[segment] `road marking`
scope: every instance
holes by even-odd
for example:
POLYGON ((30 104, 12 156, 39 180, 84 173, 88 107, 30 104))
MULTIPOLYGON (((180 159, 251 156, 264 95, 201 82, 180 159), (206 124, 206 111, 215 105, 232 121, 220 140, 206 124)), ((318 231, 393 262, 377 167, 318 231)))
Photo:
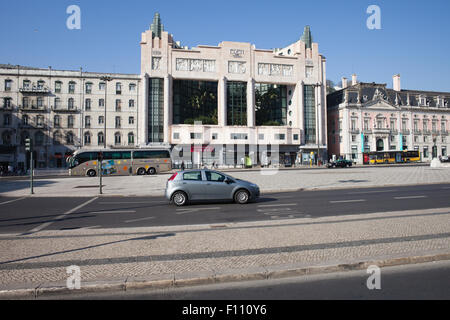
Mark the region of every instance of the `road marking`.
POLYGON ((26 233, 27 234, 34 233, 38 232, 47 227, 56 221, 60 220, 66 216, 84 207, 89 204, 98 199, 98 197, 95 197, 72 209, 64 213, 56 218, 52 221, 51 222, 47 222, 33 229, 26 233))
POLYGON ((25 199, 25 197, 24 197, 17 199, 4 202, 0 203, 0 205, 2 205, 6 204, 11 203, 25 199))
POLYGON ((376 193, 380 193, 395 192, 399 190, 384 190, 382 191, 374 191, 358 192, 350 192, 346 194, 365 194, 376 193))
POLYGON ((127 223, 136 222, 141 221, 154 219, 156 217, 145 217, 147 218, 143 218, 130 220, 124 221, 127 223))
POLYGON ((212 207, 208 208, 202 208, 184 209, 177 209, 177 210, 176 214, 180 215, 185 213, 189 213, 202 211, 209 210, 218 210, 223 209, 220 207, 212 207))
POLYGON ((397 200, 410 199, 414 199, 427 198, 427 196, 408 196, 404 197, 395 197, 393 198, 397 200))
POLYGON ((105 214, 116 213, 136 213, 136 211, 134 210, 113 210, 109 211, 101 211, 89 212, 87 213, 96 214, 100 214, 107 213, 105 214))
POLYGON ((333 204, 334 203, 350 203, 363 202, 367 201, 364 199, 360 199, 356 200, 349 200, 333 201, 328 201, 333 204))
POLYGON ((271 207, 275 207, 288 206, 297 206, 297 203, 292 203, 290 204, 282 204, 266 205, 258 205, 258 207, 262 208, 269 207, 267 208, 271 207))
POLYGON ((268 213, 271 212, 277 212, 288 211, 292 211, 292 209, 290 208, 268 208, 266 209, 257 209, 257 212, 264 212, 262 213, 266 212, 268 213))

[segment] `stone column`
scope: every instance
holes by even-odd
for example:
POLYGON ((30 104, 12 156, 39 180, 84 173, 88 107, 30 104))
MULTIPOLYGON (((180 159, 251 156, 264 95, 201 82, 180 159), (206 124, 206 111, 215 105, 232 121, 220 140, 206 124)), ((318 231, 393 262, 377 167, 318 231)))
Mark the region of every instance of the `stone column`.
POLYGON ((255 86, 255 82, 253 78, 250 78, 247 83, 247 126, 250 127, 255 127, 255 94, 254 90, 255 86))
POLYGON ((300 142, 301 144, 305 144, 305 137, 304 116, 304 84, 302 80, 301 82, 297 83, 298 100, 298 125, 301 131, 301 137, 300 142))
POLYGON ((218 122, 219 126, 224 127, 226 126, 227 112, 227 93, 226 88, 227 78, 223 77, 219 79, 219 93, 218 114, 218 122))
POLYGON ((141 145, 147 145, 149 140, 148 139, 148 111, 149 103, 148 105, 149 87, 149 77, 146 73, 142 78, 143 78, 141 82, 143 87, 141 91, 142 96, 141 98, 141 102, 140 106, 141 110, 140 115, 141 113, 140 126, 140 130, 138 134, 140 135, 140 139, 139 140, 141 145))
POLYGON ((164 128, 164 143, 170 143, 170 126, 169 128, 170 120, 169 122, 170 116, 170 95, 171 97, 170 89, 170 85, 171 79, 169 75, 164 76, 164 118, 163 122, 164 128))

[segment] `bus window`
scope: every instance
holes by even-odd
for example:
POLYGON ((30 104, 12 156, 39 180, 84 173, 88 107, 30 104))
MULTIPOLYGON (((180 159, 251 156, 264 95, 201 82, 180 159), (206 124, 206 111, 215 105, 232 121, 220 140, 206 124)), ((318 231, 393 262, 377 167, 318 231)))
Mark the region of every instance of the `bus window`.
POLYGON ((123 151, 122 154, 122 159, 131 159, 131 151, 123 151))
POLYGON ((103 152, 103 160, 112 160, 113 158, 113 153, 115 152, 103 152))
POLYGON ((74 163, 75 165, 79 165, 83 163, 88 162, 92 160, 96 160, 97 158, 97 153, 95 152, 84 152, 75 156, 74 163))

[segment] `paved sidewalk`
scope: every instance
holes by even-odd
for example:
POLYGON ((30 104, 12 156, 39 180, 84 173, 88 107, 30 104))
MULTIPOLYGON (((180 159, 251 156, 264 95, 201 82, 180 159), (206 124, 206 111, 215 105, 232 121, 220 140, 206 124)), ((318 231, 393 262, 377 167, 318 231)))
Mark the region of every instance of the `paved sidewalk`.
MULTIPOLYGON (((289 170, 236 171, 229 174, 237 178, 251 181, 259 185, 262 193, 300 190, 298 189, 309 190, 341 188, 389 186, 398 185, 408 185, 438 183, 450 183, 450 168, 433 168, 422 166, 406 166, 404 167, 366 167, 339 169, 289 170)), ((103 177, 103 194, 111 196, 163 196, 168 174, 153 176, 127 176, 103 177)), ((85 197, 99 194, 99 178, 76 177, 72 178, 62 178, 42 179, 35 181, 35 196, 46 197, 64 196, 85 197)), ((0 181, 0 196, 13 197, 29 196, 30 192, 30 186, 29 181, 7 181, 0 181)))
POLYGON ((0 298, 24 297, 33 298, 37 295, 66 292, 67 267, 75 265, 81 268, 81 292, 100 290, 128 290, 138 288, 168 287, 229 281, 264 279, 311 273, 337 271, 367 267, 372 264, 382 266, 438 260, 450 259, 450 207, 437 209, 404 211, 330 217, 225 224, 164 227, 103 229, 88 229, 57 231, 43 231, 27 236, 14 235, 0 235, 0 298))

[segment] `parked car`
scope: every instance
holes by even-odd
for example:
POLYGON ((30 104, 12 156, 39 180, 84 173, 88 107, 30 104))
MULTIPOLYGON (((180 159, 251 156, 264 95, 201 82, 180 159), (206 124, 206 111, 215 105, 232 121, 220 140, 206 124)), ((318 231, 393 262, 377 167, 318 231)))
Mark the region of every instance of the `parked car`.
POLYGON ((221 172, 212 170, 202 169, 197 170, 187 170, 178 172, 172 175, 167 182, 165 192, 166 198, 177 206, 182 206, 186 204, 190 201, 217 200, 232 200, 239 204, 244 204, 257 199, 260 195, 260 190, 258 186, 250 182, 234 178, 221 172))
POLYGON ((327 165, 328 168, 334 168, 339 167, 343 168, 348 167, 352 167, 353 163, 352 161, 344 159, 337 159, 339 160, 329 162, 327 165))

